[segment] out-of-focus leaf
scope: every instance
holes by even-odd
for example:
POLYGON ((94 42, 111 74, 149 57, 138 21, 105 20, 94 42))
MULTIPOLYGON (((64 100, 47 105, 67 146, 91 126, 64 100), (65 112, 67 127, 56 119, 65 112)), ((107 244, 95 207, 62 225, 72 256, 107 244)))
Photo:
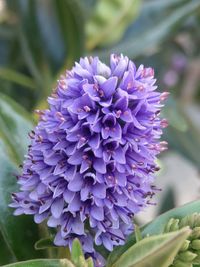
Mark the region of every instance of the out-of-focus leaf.
POLYGON ((163 195, 159 209, 158 214, 161 214, 174 208, 175 206, 175 200, 174 191, 172 187, 169 187, 164 195, 163 195))
MULTIPOLYGON (((171 218, 182 218, 188 215, 192 214, 196 212, 200 213, 200 200, 199 200, 187 204, 177 208, 171 210, 159 216, 151 222, 141 227, 141 230, 143 237, 147 235, 153 235, 162 233, 164 228, 166 224, 169 220, 171 218)), ((134 245, 136 241, 134 232, 127 240, 126 244, 123 246, 116 247, 110 254, 108 258, 108 262, 109 266, 110 266, 115 263, 120 256, 121 255, 128 249, 133 245, 134 245)))
POLYGON ((38 240, 35 244, 35 246, 34 246, 36 250, 46 249, 47 248, 56 247, 53 242, 53 238, 45 238, 38 240))
POLYGON ((6 243, 2 234, 0 230, 0 249, 1 247, 0 252, 0 264, 4 264, 8 263, 8 259, 10 259, 9 262, 14 261, 16 261, 16 258, 14 254, 11 249, 10 250, 9 244, 6 243))
POLYGON ((91 17, 89 16, 93 13, 96 3, 97 5, 98 0, 85 0, 81 1, 81 2, 83 6, 85 16, 85 20, 87 20, 91 17))
POLYGON ((106 265, 108 266, 119 267, 123 266, 124 267, 153 267, 157 266, 162 267, 169 267, 172 263, 177 253, 185 240, 189 235, 192 231, 187 227, 173 233, 157 235, 145 238, 131 247, 124 253, 121 256, 115 263, 114 265, 106 265))
POLYGON ((69 260, 65 259, 39 259, 35 260, 31 260, 22 262, 15 263, 13 264, 5 265, 2 267, 75 267, 69 260))
MULTIPOLYGON (((34 244, 39 238, 38 226, 34 223, 32 218, 28 216, 24 216, 16 217, 11 213, 14 211, 7 207, 11 201, 11 193, 17 191, 16 180, 14 174, 17 174, 17 167, 12 161, 8 154, 6 146, 0 138, 0 203, 0 236, 2 236, 1 244, 2 244, 0 252, 0 264, 4 264, 21 260, 27 260, 27 259, 40 257, 44 255, 34 249, 34 244), (3 253, 5 250, 8 256, 7 259, 3 253)), ((22 138, 21 142, 24 140, 22 138)))
POLYGON ((114 43, 119 40, 122 36, 129 23, 134 20, 139 12, 140 0, 123 0, 125 1, 117 0, 112 1, 106 0, 100 0, 97 4, 90 20, 86 23, 87 43, 87 47, 90 51, 98 45, 114 43))
POLYGON ((139 226, 135 224, 134 226, 134 230, 135 234, 136 242, 138 242, 143 239, 142 238, 141 232, 139 226))
POLYGON ((186 132, 188 129, 188 125, 183 113, 182 114, 181 110, 173 96, 170 96, 170 97, 167 101, 163 110, 163 114, 165 118, 166 117, 169 122, 169 125, 176 129, 177 130, 182 132, 186 132))
POLYGON ((169 100, 168 102, 167 100, 166 106, 164 110, 164 117, 168 118, 169 123, 169 127, 166 128, 164 132, 164 139, 168 141, 171 147, 175 149, 185 157, 192 161, 194 163, 199 167, 200 165, 200 157, 196 156, 199 154, 200 148, 199 130, 198 129, 189 119, 184 113, 184 111, 182 107, 171 96, 169 100))
POLYGON ((68 66, 71 66, 76 59, 77 59, 83 54, 84 50, 84 44, 85 38, 84 27, 85 21, 84 23, 84 18, 82 6, 78 0, 59 0, 57 1, 56 2, 56 8, 59 20, 60 25, 64 40, 68 47, 67 62, 66 62, 68 66))
POLYGON ((37 83, 39 89, 41 89, 40 93, 44 92, 43 96, 49 94, 50 87, 52 83, 52 78, 65 63, 71 66, 72 63, 83 54, 84 46, 84 18, 82 6, 78 0, 61 0, 55 1, 51 0, 47 1, 37 0, 32 0, 28 1, 18 0, 16 9, 19 19, 18 33, 23 55, 29 70, 37 83))
POLYGON ((10 149, 10 154, 12 154, 12 156, 13 160, 19 164, 21 163, 24 154, 27 149, 28 143, 28 132, 32 129, 33 125, 31 121, 31 119, 28 113, 20 106, 11 99, 8 97, 2 94, 0 94, 0 135, 8 145, 10 149))
MULTIPOLYGON (((132 58, 140 56, 148 51, 154 47, 162 43, 169 36, 174 32, 175 27, 177 27, 182 23, 185 18, 194 13, 200 11, 200 3, 198 0, 190 1, 185 1, 183 0, 181 5, 178 5, 175 9, 175 7, 167 12, 166 11, 164 6, 165 13, 162 15, 158 8, 157 12, 159 19, 155 13, 151 18, 152 23, 142 23, 139 17, 138 24, 136 20, 138 31, 137 29, 137 34, 129 34, 123 41, 111 48, 100 51, 95 51, 94 54, 98 54, 102 59, 106 60, 112 52, 119 53, 123 53, 132 58), (145 26, 141 31, 140 26, 145 26)), ((150 5, 150 1, 144 4, 143 12, 148 12, 144 5, 150 5)), ((155 1, 153 2, 157 2, 158 7, 161 2, 161 5, 163 1, 155 1)), ((181 3, 181 1, 175 1, 175 3, 181 3)), ((168 4, 172 5, 171 0, 168 4)), ((144 18, 143 14, 140 16, 144 18)))
POLYGON ((37 88, 36 84, 34 82, 31 78, 26 76, 27 75, 22 74, 10 69, 6 68, 4 68, 0 67, 0 79, 8 80, 8 81, 16 83, 29 89, 33 89, 37 88))

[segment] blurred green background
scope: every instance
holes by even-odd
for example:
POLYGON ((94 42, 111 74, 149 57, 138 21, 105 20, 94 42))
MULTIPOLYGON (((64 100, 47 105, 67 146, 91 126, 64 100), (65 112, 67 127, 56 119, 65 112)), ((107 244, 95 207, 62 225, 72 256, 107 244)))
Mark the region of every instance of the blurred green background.
POLYGON ((199 197, 200 189, 199 171, 200 163, 200 42, 200 0, 75 0, 0 0, 0 170, 0 264, 20 260, 45 256, 33 249, 33 244, 40 236, 45 234, 44 229, 33 224, 32 218, 20 217, 15 218, 7 207, 10 200, 10 193, 16 189, 16 181, 13 173, 17 173, 19 164, 21 164, 28 145, 28 133, 37 119, 34 113, 35 109, 46 108, 46 99, 53 89, 60 74, 71 67, 81 56, 90 55, 98 55, 103 61, 108 62, 110 53, 122 53, 135 61, 137 65, 141 64, 154 67, 160 91, 170 91, 171 95, 166 104, 163 114, 169 121, 169 126, 164 135, 164 139, 169 142, 169 150, 159 159, 162 170, 157 178, 157 185, 163 189, 156 199, 158 205, 142 214, 137 220, 144 222, 153 218, 156 214, 199 197), (26 248, 21 250, 20 245, 26 242, 26 248))

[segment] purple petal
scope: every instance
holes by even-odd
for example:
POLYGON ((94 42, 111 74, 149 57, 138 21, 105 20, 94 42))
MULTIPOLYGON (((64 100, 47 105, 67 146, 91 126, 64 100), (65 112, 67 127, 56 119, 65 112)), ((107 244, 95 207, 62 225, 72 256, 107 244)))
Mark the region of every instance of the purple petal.
POLYGON ((68 185, 68 189, 73 192, 77 192, 81 190, 83 183, 83 178, 80 174, 76 173, 76 175, 75 175, 73 180, 70 181, 68 185))
POLYGON ((68 210, 71 212, 75 212, 80 210, 82 203, 81 205, 80 197, 77 193, 69 204, 68 206, 68 210))
POLYGON ((100 135, 98 134, 94 134, 89 141, 90 142, 88 142, 92 149, 96 150, 96 148, 97 150, 100 144, 100 135))
POLYGON ((54 201, 51 206, 51 210, 52 214, 55 218, 59 218, 61 215, 63 211, 64 205, 64 203, 63 198, 59 198, 55 200, 54 201))
POLYGON ((100 198, 100 199, 104 199, 106 196, 106 188, 105 184, 101 184, 97 183, 92 187, 92 192, 94 196, 100 198))
POLYGON ((84 226, 83 222, 81 222, 78 218, 74 220, 72 224, 72 229, 75 234, 82 235, 85 233, 84 230, 84 226))
POLYGON ((99 221, 103 221, 104 219, 104 211, 102 207, 98 207, 95 205, 94 204, 91 208, 91 216, 95 219, 99 221))
POLYGON ((82 160, 83 160, 82 157, 83 153, 82 155, 82 151, 76 151, 73 155, 69 157, 68 162, 69 163, 73 165, 77 165, 81 164, 82 160))
POLYGON ((133 117, 130 109, 125 110, 123 113, 122 113, 120 117, 123 121, 128 122, 132 122, 133 121, 133 117))
POLYGON ((102 160, 104 159, 97 158, 99 159, 95 159, 94 162, 93 166, 96 171, 102 174, 105 174, 106 172, 106 165, 104 161, 102 160))
POLYGON ((72 192, 66 189, 64 193, 63 194, 64 200, 67 201, 65 202, 69 204, 71 202, 75 195, 75 192, 72 192))
POLYGON ((119 163, 121 164, 125 164, 126 163, 125 152, 124 152, 122 147, 118 147, 114 152, 113 154, 113 158, 119 163))
POLYGON ((118 78, 116 77, 112 77, 110 78, 101 85, 101 87, 104 92, 104 94, 106 98, 110 98, 111 96, 115 92, 118 80, 118 78))

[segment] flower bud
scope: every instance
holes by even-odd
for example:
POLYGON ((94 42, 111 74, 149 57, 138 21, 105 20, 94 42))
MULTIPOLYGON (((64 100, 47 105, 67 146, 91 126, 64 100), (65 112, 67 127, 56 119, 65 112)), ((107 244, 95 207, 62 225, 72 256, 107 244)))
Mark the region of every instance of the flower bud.
POLYGON ((185 240, 181 248, 180 249, 181 252, 183 252, 187 250, 188 250, 190 243, 190 241, 189 240, 185 240))
POLYGON ((192 263, 189 263, 183 262, 179 260, 177 260, 173 265, 173 267, 193 267, 192 263))
POLYGON ((179 257, 178 255, 179 259, 180 259, 184 262, 192 262, 197 256, 198 255, 190 251, 186 251, 186 252, 179 253, 179 257))
POLYGON ((195 227, 192 232, 189 238, 192 240, 195 239, 200 238, 200 227, 195 227))
POLYGON ((166 233, 178 230, 179 229, 178 225, 179 223, 179 219, 177 219, 171 218, 165 228, 164 231, 166 233))
POLYGON ((195 250, 200 250, 200 240, 193 240, 191 244, 191 248, 195 250))

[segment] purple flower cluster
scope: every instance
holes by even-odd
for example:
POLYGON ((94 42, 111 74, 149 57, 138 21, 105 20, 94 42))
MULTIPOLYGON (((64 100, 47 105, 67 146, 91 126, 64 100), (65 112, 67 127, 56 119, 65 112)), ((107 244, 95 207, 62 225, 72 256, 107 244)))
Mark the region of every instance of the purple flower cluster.
MULTIPOLYGON (((95 254, 94 245, 103 245, 108 251, 113 251, 113 246, 122 245, 126 237, 133 230, 132 217, 149 204, 151 204, 150 200, 156 189, 153 184, 154 174, 158 169, 155 162, 157 154, 166 149, 166 142, 159 142, 163 127, 167 126, 167 122, 159 118, 160 110, 162 106, 161 102, 166 99, 168 94, 156 92, 153 68, 145 68, 142 64, 137 70, 134 63, 126 57, 113 54, 110 58, 110 66, 103 64, 97 57, 80 59, 71 70, 61 77, 51 97, 48 98, 49 110, 39 111, 40 120, 34 131, 30 135, 32 141, 27 155, 23 165, 23 172, 18 178, 20 192, 13 194, 13 202, 11 206, 15 208, 15 215, 26 214, 33 214, 35 222, 40 223, 47 218, 47 225, 58 229, 54 242, 59 246, 71 246, 73 239, 78 237, 86 254, 95 254)), ((98 259, 95 265, 98 266, 98 259)))

